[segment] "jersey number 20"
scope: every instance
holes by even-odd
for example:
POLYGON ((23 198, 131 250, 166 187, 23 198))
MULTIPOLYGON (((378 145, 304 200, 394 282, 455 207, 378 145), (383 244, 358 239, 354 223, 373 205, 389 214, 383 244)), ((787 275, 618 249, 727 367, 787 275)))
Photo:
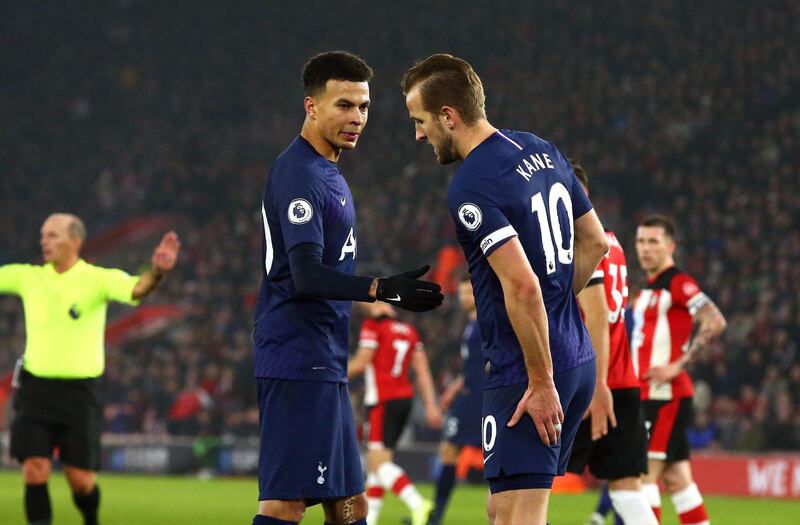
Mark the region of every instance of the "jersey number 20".
POLYGON ((550 188, 547 208, 541 191, 531 198, 531 210, 537 217, 540 227, 543 251, 545 256, 546 270, 548 275, 556 272, 556 252, 559 264, 571 264, 573 260, 574 236, 574 230, 572 204, 569 192, 562 183, 556 182, 550 188), (559 200, 564 204, 569 220, 569 239, 565 248, 558 211, 559 200))

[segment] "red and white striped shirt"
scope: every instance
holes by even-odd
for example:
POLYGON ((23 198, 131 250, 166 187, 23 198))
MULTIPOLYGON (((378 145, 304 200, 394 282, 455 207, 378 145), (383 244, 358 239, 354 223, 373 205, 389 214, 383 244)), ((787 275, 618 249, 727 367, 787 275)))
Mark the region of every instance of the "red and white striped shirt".
POLYGON ((634 364, 638 366, 637 374, 640 379, 642 399, 663 400, 679 399, 693 396, 693 385, 688 373, 683 369, 670 383, 658 384, 645 378, 651 367, 664 366, 679 359, 688 349, 694 321, 693 317, 709 300, 692 277, 673 266, 648 280, 648 285, 640 291, 634 303, 633 310, 634 316, 632 346, 634 364))
POLYGON ((375 319, 366 319, 362 324, 358 346, 375 349, 373 359, 367 366, 365 372, 365 393, 364 402, 366 406, 373 406, 392 399, 405 399, 413 397, 414 391, 408 373, 412 352, 424 350, 417 331, 412 325, 394 320, 388 317, 375 319))
POLYGON ((588 285, 599 284, 603 283, 609 312, 609 352, 607 382, 609 389, 635 388, 640 386, 634 370, 625 323, 625 311, 628 301, 628 288, 626 258, 622 247, 614 233, 607 229, 605 235, 610 247, 608 252, 601 261, 588 285))

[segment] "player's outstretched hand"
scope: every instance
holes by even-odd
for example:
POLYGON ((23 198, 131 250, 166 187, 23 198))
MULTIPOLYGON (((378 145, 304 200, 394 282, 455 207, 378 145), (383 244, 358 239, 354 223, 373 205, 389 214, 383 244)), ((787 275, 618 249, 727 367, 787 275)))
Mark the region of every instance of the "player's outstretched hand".
POLYGON ((444 297, 441 292, 441 287, 435 283, 418 279, 430 269, 429 264, 420 268, 384 278, 378 279, 376 298, 400 308, 415 312, 424 312, 432 309, 442 304, 444 297))
POLYGON ((609 421, 612 428, 616 428, 617 424, 614 410, 612 393, 607 384, 596 384, 593 398, 585 416, 591 417, 591 437, 594 442, 599 439, 608 434, 609 421))
POLYGON ((159 274, 164 274, 172 270, 176 264, 181 245, 178 236, 175 231, 168 231, 162 238, 159 244, 154 251, 151 261, 153 270, 159 274))
POLYGON ((564 414, 560 402, 559 395, 552 380, 545 383, 541 383, 535 387, 529 384, 515 411, 507 424, 508 427, 513 427, 518 423, 524 414, 528 414, 533 420, 540 437, 543 443, 552 446, 556 446, 561 433, 561 427, 564 420, 564 414))

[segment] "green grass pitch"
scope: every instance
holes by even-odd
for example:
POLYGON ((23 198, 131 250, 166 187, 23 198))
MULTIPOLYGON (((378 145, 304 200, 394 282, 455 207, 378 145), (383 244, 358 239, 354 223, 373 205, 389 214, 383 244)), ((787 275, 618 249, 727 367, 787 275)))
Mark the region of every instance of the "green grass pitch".
MULTIPOLYGON (((101 521, 102 525, 249 525, 256 508, 257 489, 255 479, 241 478, 202 481, 191 477, 145 476, 102 474, 99 479, 102 492, 101 521)), ((744 498, 709 497, 706 502, 713 523, 724 525, 762 525, 800 523, 800 500, 767 500, 744 498)), ((485 489, 477 486, 461 486, 456 488, 446 518, 446 525, 485 525, 484 511, 485 489)), ((555 495, 551 497, 549 517, 552 525, 583 525, 594 507, 597 495, 594 491, 581 495, 555 495)), ((23 487, 20 473, 3 470, 0 474, 0 525, 23 525, 22 497, 23 487)), ((81 517, 73 505, 63 475, 57 474, 51 479, 50 489, 54 513, 53 525, 82 525, 81 517)), ((381 525, 399 525, 407 513, 400 501, 390 495, 386 499, 380 521, 381 525)), ((309 508, 302 523, 320 525, 323 521, 320 507, 309 508)), ((664 525, 679 523, 670 504, 665 497, 664 525)), ((430 498, 431 485, 421 485, 422 492, 430 498)))

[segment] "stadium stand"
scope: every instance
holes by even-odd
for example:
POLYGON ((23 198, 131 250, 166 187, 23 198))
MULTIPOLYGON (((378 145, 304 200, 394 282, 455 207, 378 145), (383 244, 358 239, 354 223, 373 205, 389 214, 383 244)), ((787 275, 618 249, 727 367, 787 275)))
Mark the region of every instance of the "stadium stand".
MULTIPOLYGON (((696 360, 691 370, 699 386, 693 442, 697 447, 745 450, 795 450, 800 448, 800 101, 800 47, 796 36, 797 2, 630 2, 620 11, 587 1, 549 0, 532 12, 523 2, 494 1, 452 17, 447 3, 410 2, 367 10, 333 24, 324 17, 303 17, 304 9, 328 5, 318 0, 304 3, 174 3, 119 1, 83 9, 61 2, 19 3, 2 7, 9 23, 0 34, 0 47, 17 51, 0 56, 0 262, 37 261, 38 226, 50 211, 68 210, 83 217, 92 237, 130 220, 166 214, 180 218, 185 257, 151 303, 179 305, 185 313, 165 330, 146 331, 109 347, 106 372, 107 432, 195 435, 255 435, 258 418, 252 376, 250 339, 255 295, 259 286, 260 194, 269 163, 299 129, 302 117, 299 74, 303 61, 314 52, 343 46, 364 56, 376 70, 370 121, 359 148, 340 162, 358 203, 360 268, 407 268, 421 261, 443 261, 442 280, 458 274, 448 246, 455 240, 442 198, 451 167, 435 167, 427 147, 415 144, 398 85, 401 74, 413 61, 443 49, 469 58, 487 83, 489 118, 497 126, 535 130, 581 161, 592 176, 593 199, 601 217, 626 245, 634 289, 642 284, 632 245, 636 221, 653 210, 674 215, 680 230, 679 264, 698 279, 730 321, 724 337, 696 360), (458 29, 444 37, 431 30, 445 18, 458 29), (418 27, 432 38, 420 40, 415 31, 392 32, 388 27, 418 27), (490 26, 497 39, 472 38, 490 26)), ((463 322, 452 299, 444 310, 416 318, 442 382, 457 364, 457 343, 463 322)), ((0 378, 24 348, 22 311, 16 300, 0 298, 0 378)), ((117 249, 118 264, 134 272, 142 253, 117 249)))

